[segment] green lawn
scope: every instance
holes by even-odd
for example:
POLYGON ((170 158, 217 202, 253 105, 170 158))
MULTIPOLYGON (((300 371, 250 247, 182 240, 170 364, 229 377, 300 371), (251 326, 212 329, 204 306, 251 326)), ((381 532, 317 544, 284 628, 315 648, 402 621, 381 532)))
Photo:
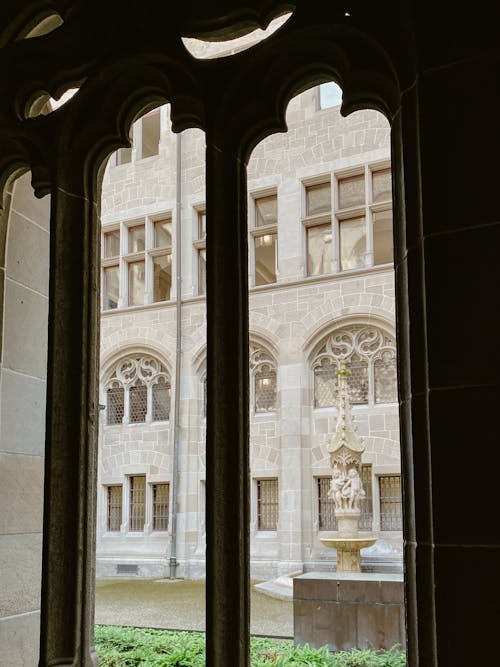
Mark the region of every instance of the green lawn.
MULTIPOLYGON (((181 632, 111 626, 96 626, 95 631, 96 648, 100 658, 99 667, 205 667, 205 637, 203 633, 195 632, 181 632)), ((315 649, 304 646, 295 648, 291 641, 251 638, 251 667, 406 667, 405 653, 396 649, 378 652, 353 650, 347 652, 329 653, 326 647, 315 649)))

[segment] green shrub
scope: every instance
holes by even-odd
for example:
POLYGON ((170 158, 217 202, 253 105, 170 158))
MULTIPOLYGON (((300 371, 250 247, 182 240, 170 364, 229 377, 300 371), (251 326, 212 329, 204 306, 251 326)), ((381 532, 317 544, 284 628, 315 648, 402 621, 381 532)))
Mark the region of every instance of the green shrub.
MULTIPOLYGON (((95 641, 100 660, 99 667, 205 667, 205 635, 199 632, 180 632, 112 626, 95 626, 95 641)), ((319 649, 312 648, 307 645, 294 647, 293 642, 280 640, 251 638, 251 667, 406 667, 406 654, 397 647, 387 651, 355 650, 330 653, 326 646, 319 649)))

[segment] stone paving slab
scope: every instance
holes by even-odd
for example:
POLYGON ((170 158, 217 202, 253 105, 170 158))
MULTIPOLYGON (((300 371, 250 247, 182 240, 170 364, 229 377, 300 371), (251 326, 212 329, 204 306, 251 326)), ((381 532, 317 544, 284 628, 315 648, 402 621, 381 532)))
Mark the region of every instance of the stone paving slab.
MULTIPOLYGON (((96 582, 96 596, 95 619, 96 624, 124 625, 184 630, 205 630, 205 582, 200 580, 141 579, 114 579, 101 579, 96 582)), ((276 599, 251 588, 251 633, 255 635, 293 637, 293 605, 291 600, 276 599)))

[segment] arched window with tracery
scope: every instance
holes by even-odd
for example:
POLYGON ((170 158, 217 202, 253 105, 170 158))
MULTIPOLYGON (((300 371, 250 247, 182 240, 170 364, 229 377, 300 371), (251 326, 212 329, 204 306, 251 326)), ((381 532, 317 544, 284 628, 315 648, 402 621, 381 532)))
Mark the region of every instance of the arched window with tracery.
POLYGON ((164 365, 152 356, 143 354, 136 354, 123 359, 116 363, 111 372, 105 385, 107 404, 107 425, 113 425, 125 423, 142 423, 168 420, 170 415, 170 405, 171 391, 170 380, 167 370, 164 365))
POLYGON ((276 364, 270 353, 261 346, 257 345, 250 345, 250 369, 253 405, 255 413, 264 413, 276 411, 277 393, 277 377, 276 364))
POLYGON ((348 378, 349 397, 352 405, 356 405, 397 402, 397 392, 396 344, 393 338, 377 327, 364 325, 355 325, 338 330, 330 335, 320 347, 313 360, 314 386, 314 407, 319 408, 336 406, 337 379, 336 372, 341 360, 345 360, 350 371, 348 378))

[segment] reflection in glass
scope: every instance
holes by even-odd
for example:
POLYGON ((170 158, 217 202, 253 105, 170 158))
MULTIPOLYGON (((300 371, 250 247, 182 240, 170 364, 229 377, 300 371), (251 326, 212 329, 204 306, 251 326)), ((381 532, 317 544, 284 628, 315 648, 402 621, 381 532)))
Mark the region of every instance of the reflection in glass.
POLYGON ((172 223, 171 219, 166 219, 164 220, 159 220, 154 223, 154 248, 170 248, 172 245, 172 223))
POLYGON ((366 236, 365 217, 355 218, 339 221, 340 262, 340 266, 341 270, 346 270, 358 268, 364 266, 365 262, 366 244, 366 236))
POLYGON ((327 213, 331 211, 331 187, 330 182, 316 185, 311 185, 306 188, 306 215, 309 216, 315 215, 323 213, 327 213))
POLYGON ((272 224, 277 224, 277 199, 276 195, 272 195, 255 199, 255 226, 260 226, 272 224))
POLYGON ((118 229, 106 233, 104 236, 104 257, 106 258, 118 256, 120 253, 120 230, 118 229))
POLYGON ((138 305, 142 305, 144 301, 145 278, 144 261, 129 263, 128 270, 129 275, 128 286, 128 302, 129 306, 138 305))
POLYGON ((379 171, 374 171, 372 175, 372 199, 373 203, 378 203, 376 202, 391 200, 392 194, 391 173, 391 169, 387 168, 379 171))
POLYGON ((128 252, 132 253, 144 251, 145 247, 145 229, 144 225, 129 228, 129 235, 128 252))
POLYGON ((146 158, 159 154, 160 130, 160 114, 158 110, 147 115, 142 118, 142 143, 141 158, 146 158))
POLYGON ((153 257, 153 283, 154 281, 153 298, 154 302, 165 301, 170 300, 171 296, 172 272, 172 255, 170 254, 153 257))
POLYGON ((338 182, 338 190, 339 202, 338 207, 341 209, 356 206, 360 206, 365 204, 365 190, 364 175, 362 174, 340 179, 338 182))
POLYGON ((393 241, 392 218, 392 209, 372 213, 373 229, 373 239, 374 261, 375 265, 393 262, 393 241))
POLYGON ((332 228, 330 223, 326 224, 307 228, 308 264, 308 275, 319 275, 331 272, 332 248, 332 228))
POLYGON ((119 270, 117 266, 104 268, 104 299, 103 308, 104 310, 115 309, 118 307, 119 291, 119 270))
POLYGON ((266 234, 255 238, 255 285, 257 286, 276 282, 276 250, 277 234, 266 234))

